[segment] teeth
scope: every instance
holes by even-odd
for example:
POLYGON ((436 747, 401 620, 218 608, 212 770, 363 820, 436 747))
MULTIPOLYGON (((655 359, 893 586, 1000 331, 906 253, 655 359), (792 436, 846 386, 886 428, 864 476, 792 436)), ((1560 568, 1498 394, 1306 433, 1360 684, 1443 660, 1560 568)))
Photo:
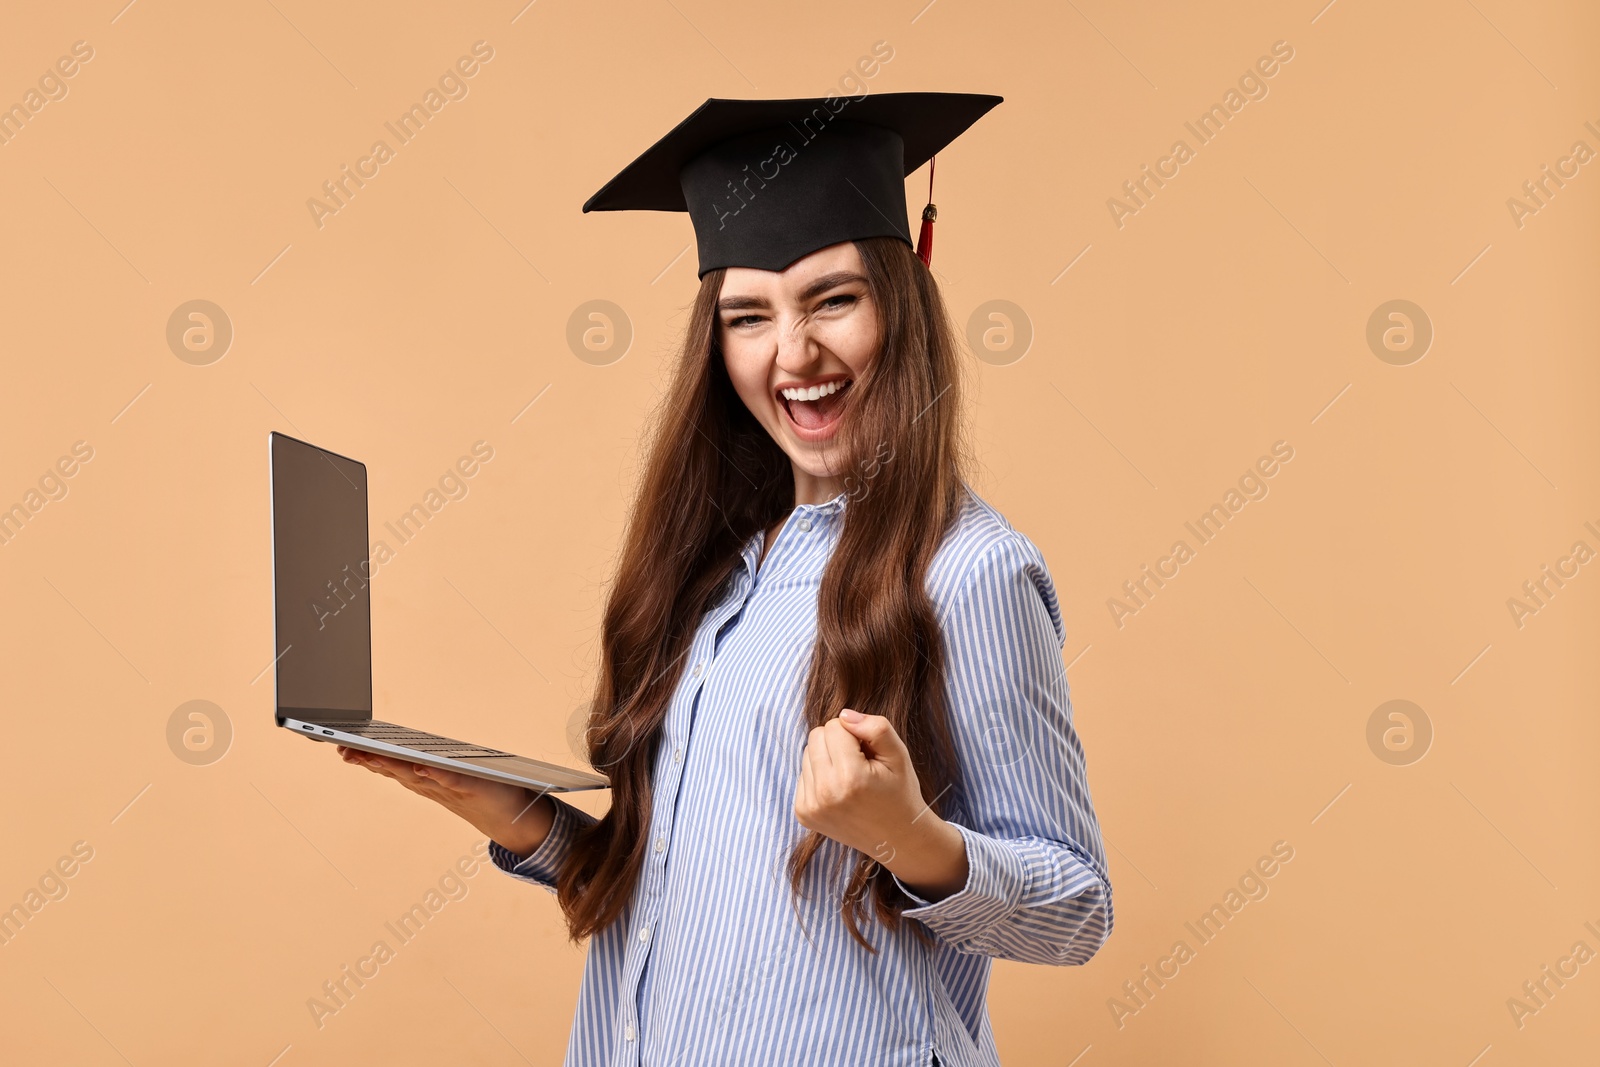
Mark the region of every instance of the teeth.
POLYGON ((822 396, 831 395, 850 380, 845 379, 807 388, 789 388, 780 390, 780 394, 786 399, 793 401, 815 401, 822 396))

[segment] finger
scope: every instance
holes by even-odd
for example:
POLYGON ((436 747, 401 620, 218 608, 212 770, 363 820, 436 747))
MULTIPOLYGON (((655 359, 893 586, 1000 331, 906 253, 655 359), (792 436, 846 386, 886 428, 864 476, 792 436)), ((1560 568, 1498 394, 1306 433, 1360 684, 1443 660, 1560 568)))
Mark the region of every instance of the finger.
POLYGON ((426 780, 415 772, 416 765, 409 761, 371 753, 363 753, 364 763, 372 770, 401 782, 409 787, 426 780))
POLYGON ((470 777, 451 771, 429 767, 406 760, 341 746, 345 760, 354 764, 364 766, 371 772, 392 778, 414 793, 447 806, 459 803, 470 796, 470 777))
POLYGON ((836 770, 856 767, 866 762, 867 757, 862 751, 861 742, 849 732, 841 721, 836 718, 829 721, 824 728, 825 746, 830 755, 831 762, 836 770))
POLYGON ((435 789, 439 787, 438 781, 433 777, 434 769, 425 765, 404 761, 396 761, 399 765, 397 769, 399 776, 404 783, 413 788, 424 786, 435 789))
POLYGON ((863 715, 859 721, 851 722, 840 717, 835 720, 853 736, 864 742, 870 756, 900 755, 908 757, 909 753, 904 743, 887 718, 880 715, 863 715))
POLYGON ((823 766, 831 766, 832 761, 827 742, 827 730, 823 727, 816 727, 809 732, 806 751, 823 766))
POLYGON ((387 756, 365 751, 356 751, 356 758, 364 764, 383 773, 392 774, 398 773, 403 767, 408 766, 406 762, 387 756))
POLYGON ((447 769, 428 766, 418 773, 447 791, 460 793, 471 792, 474 783, 481 781, 465 774, 447 769))
POLYGON ((417 764, 411 764, 409 770, 414 781, 413 788, 435 799, 447 798, 458 799, 468 796, 471 789, 472 778, 446 769, 417 764))
POLYGON ((364 767, 371 772, 388 776, 392 776, 390 770, 383 761, 381 757, 377 757, 370 753, 360 750, 352 750, 351 754, 347 757, 347 761, 354 765, 364 767))
POLYGON ((394 767, 391 775, 405 787, 411 791, 428 799, 444 803, 448 803, 460 799, 461 794, 442 788, 438 782, 428 775, 432 769, 403 761, 394 761, 394 767))
POLYGON ((802 757, 798 801, 809 807, 814 804, 816 793, 816 780, 812 765, 813 761, 809 753, 802 757))

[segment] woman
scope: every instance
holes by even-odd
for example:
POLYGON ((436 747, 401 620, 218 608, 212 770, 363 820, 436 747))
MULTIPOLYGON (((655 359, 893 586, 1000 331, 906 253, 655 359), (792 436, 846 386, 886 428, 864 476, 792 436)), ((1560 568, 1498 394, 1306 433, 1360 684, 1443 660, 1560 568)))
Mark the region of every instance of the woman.
MULTIPOLYGON (((444 805, 487 835, 497 866, 556 893, 573 939, 591 938, 567 1064, 678 1063, 979 1065, 998 1063, 984 1000, 992 957, 1063 966, 1089 960, 1112 929, 1111 893, 1061 658, 1064 633, 1053 585, 1039 550, 967 487, 960 429, 960 356, 936 283, 901 225, 845 219, 809 229, 798 259, 789 238, 812 190, 842 174, 869 189, 872 168, 892 167, 874 212, 905 220, 902 173, 921 165, 898 130, 839 124, 795 158, 792 190, 721 245, 717 214, 686 196, 701 242, 701 284, 674 377, 660 409, 602 628, 602 653, 588 738, 592 765, 611 779, 611 810, 599 820, 554 797, 343 748, 341 755, 444 805), (886 129, 894 143, 891 164, 870 162, 886 129)), ((746 142, 711 170, 736 173, 746 142)), ((700 142, 680 149, 701 162, 717 151, 700 142)), ((938 107, 954 94, 899 94, 938 107)), ((688 194, 696 164, 675 164, 688 194)), ((724 125, 710 143, 731 143, 724 125)))

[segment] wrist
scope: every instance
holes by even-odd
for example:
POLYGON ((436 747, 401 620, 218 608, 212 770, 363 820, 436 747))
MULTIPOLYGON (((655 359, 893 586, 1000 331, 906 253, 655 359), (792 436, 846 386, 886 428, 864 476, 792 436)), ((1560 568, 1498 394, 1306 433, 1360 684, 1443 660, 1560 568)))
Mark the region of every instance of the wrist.
POLYGON ((525 799, 522 806, 500 827, 488 835, 497 843, 519 857, 526 858, 539 848, 548 837, 556 815, 554 799, 548 794, 525 790, 525 799))
POLYGON ((959 891, 965 886, 969 874, 965 839, 956 827, 928 809, 910 825, 899 840, 891 841, 891 859, 883 864, 909 889, 929 901, 936 901, 959 891))

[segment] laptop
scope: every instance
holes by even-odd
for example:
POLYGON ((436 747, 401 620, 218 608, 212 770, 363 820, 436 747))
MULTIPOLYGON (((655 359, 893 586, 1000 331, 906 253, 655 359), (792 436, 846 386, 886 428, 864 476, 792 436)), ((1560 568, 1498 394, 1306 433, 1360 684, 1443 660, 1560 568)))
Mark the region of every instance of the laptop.
POLYGON ((367 475, 362 463, 277 432, 269 433, 275 632, 275 723, 301 736, 546 792, 565 792, 609 787, 607 778, 373 718, 367 475))

